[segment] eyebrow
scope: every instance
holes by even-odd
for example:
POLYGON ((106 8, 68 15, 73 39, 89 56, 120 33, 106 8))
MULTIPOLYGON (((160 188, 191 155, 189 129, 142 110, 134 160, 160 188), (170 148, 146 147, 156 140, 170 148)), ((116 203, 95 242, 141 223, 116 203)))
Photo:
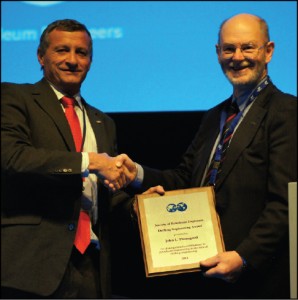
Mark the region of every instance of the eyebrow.
MULTIPOLYGON (((73 47, 74 46, 70 46, 66 44, 59 44, 61 45, 57 45, 53 48, 55 49, 62 48, 67 48, 69 49, 73 47)), ((74 48, 77 50, 84 50, 89 51, 89 47, 86 47, 78 46, 74 48)))
MULTIPOLYGON (((250 41, 246 42, 240 43, 240 46, 243 45, 247 45, 251 44, 256 45, 257 43, 257 41, 250 41)), ((239 44, 239 43, 233 44, 235 43, 222 43, 222 45, 228 45, 235 46, 239 44)))

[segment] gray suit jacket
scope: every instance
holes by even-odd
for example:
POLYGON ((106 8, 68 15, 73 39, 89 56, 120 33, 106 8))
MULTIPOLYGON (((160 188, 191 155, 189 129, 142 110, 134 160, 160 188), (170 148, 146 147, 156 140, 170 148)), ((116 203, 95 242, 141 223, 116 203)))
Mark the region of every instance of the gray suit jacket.
MULTIPOLYGON (((53 91, 44 79, 35 84, 19 84, 3 83, 1 87, 1 148, 2 152, 1 161, 2 199, 1 216, 1 285, 45 296, 52 294, 58 286, 63 276, 72 250, 80 208, 80 199, 82 191, 81 168, 81 154, 75 152, 75 147, 67 120, 53 91)), ((122 201, 124 195, 119 193, 112 199, 111 195, 99 181, 99 217, 100 223, 93 227, 100 240, 101 246, 101 285, 105 297, 110 297, 110 278, 108 226, 110 209, 113 201, 122 201)), ((105 152, 112 156, 116 156, 116 134, 114 122, 106 115, 83 101, 95 135, 98 147, 98 152, 105 152)))
MULTIPOLYGON (((222 172, 215 188, 216 204, 221 223, 226 250, 235 250, 248 261, 251 269, 238 283, 233 286, 232 292, 238 290, 236 297, 269 298, 286 298, 289 294, 288 230, 288 196, 287 192, 288 182, 297 181, 297 98, 290 95, 282 93, 271 83, 266 89, 262 91, 243 120, 234 135, 222 166, 222 172)), ((158 171, 145 167, 143 189, 160 184, 164 186, 166 190, 195 187, 200 185, 207 162, 219 131, 220 112, 228 99, 206 113, 201 124, 198 132, 182 159, 181 163, 173 170, 158 171)), ((227 294, 213 286, 207 294, 212 296, 212 292, 219 292, 213 296, 222 298, 234 296, 227 294)))

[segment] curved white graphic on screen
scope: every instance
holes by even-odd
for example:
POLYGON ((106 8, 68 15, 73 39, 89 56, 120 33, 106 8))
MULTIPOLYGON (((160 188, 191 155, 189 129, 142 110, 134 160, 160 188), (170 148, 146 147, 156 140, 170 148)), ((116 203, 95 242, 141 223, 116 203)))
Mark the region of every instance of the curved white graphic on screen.
POLYGON ((22 2, 28 4, 42 7, 46 7, 62 3, 63 2, 65 1, 24 1, 22 2))

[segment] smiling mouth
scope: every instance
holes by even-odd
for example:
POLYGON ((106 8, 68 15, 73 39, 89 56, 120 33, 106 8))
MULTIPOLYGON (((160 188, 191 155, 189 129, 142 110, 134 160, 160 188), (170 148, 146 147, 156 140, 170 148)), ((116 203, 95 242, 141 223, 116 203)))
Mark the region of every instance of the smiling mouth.
POLYGON ((234 71, 241 71, 247 69, 247 67, 242 67, 238 68, 232 67, 231 69, 234 71))
POLYGON ((69 73, 78 73, 81 71, 79 70, 75 70, 65 69, 61 69, 62 72, 69 73))
POLYGON ((233 72, 237 73, 241 73, 244 72, 249 69, 250 66, 248 65, 246 66, 230 66, 230 70, 233 72))
POLYGON ((232 70, 238 72, 236 71, 241 71, 246 69, 249 68, 250 65, 249 64, 245 64, 237 65, 236 66, 233 64, 231 64, 230 66, 230 70, 231 68, 232 70))

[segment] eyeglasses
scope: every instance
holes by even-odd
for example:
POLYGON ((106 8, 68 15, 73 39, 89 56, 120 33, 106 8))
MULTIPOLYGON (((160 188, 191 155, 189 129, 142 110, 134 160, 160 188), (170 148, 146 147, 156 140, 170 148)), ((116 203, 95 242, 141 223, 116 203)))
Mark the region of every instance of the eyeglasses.
POLYGON ((235 54, 237 49, 239 48, 244 58, 253 59, 257 57, 259 53, 259 51, 267 45, 267 41, 266 43, 259 47, 255 45, 250 43, 246 44, 243 44, 239 47, 235 47, 235 45, 229 44, 224 44, 223 46, 219 46, 220 48, 222 58, 227 59, 228 59, 232 58, 235 54))

